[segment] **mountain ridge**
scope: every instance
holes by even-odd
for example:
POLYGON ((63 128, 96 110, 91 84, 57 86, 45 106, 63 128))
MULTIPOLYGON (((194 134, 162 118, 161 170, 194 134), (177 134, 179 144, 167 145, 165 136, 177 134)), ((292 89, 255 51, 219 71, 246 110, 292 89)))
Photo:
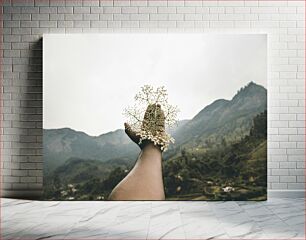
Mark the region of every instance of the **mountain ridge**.
MULTIPOLYGON (((169 152, 176 148, 198 146, 199 143, 204 143, 207 139, 225 137, 229 139, 234 138, 238 130, 247 133, 251 126, 253 117, 267 108, 267 90, 262 86, 251 82, 242 88, 233 96, 231 100, 222 99, 218 99, 206 106, 190 120, 182 120, 177 128, 169 131, 177 142, 170 148, 169 152)), ((125 133, 123 129, 117 129, 113 131, 95 136, 91 136, 81 131, 74 130, 68 127, 57 129, 43 129, 44 137, 44 157, 46 164, 45 170, 48 172, 62 164, 68 159, 73 157, 87 159, 95 159, 105 162, 113 159, 124 158, 134 162, 139 152, 138 146, 131 141, 125 133)), ((165 153, 166 157, 171 154, 165 153)))

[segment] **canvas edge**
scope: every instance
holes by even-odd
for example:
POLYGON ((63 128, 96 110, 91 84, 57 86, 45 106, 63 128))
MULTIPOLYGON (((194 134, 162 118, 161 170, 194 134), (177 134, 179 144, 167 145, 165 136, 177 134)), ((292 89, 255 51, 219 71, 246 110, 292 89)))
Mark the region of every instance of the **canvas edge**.
POLYGON ((8 198, 25 199, 34 200, 38 200, 41 198, 42 194, 42 190, 2 190, 1 193, 1 198, 8 198))

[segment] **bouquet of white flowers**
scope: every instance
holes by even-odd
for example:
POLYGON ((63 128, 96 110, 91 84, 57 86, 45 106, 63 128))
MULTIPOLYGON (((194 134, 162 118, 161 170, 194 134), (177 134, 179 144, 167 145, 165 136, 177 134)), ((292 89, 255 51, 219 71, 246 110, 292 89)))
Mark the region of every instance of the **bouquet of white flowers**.
POLYGON ((124 109, 124 114, 127 118, 127 122, 133 131, 140 137, 139 144, 141 144, 143 140, 148 140, 152 141, 155 145, 160 146, 162 151, 166 151, 170 143, 174 143, 174 139, 166 131, 166 129, 169 129, 178 123, 177 116, 179 111, 177 107, 169 104, 168 101, 168 95, 165 87, 158 87, 155 91, 152 86, 146 85, 141 88, 141 90, 135 97, 135 105, 131 107, 131 106, 124 109))

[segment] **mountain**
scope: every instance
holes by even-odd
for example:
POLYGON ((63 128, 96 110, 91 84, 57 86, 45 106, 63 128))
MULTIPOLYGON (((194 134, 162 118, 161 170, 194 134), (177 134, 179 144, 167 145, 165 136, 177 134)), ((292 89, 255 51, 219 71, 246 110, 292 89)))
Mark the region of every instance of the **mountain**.
POLYGON ((206 146, 205 151, 200 151, 202 143, 198 144, 197 148, 182 148, 178 150, 178 154, 167 159, 167 161, 163 161, 163 165, 164 183, 166 194, 168 200, 262 200, 266 200, 267 186, 267 110, 256 115, 252 120, 252 125, 247 134, 240 139, 234 142, 229 142, 223 141, 222 144, 213 144, 210 146, 206 146), (230 188, 229 192, 223 189, 230 188))
MULTIPOLYGON (((216 200, 227 199, 265 199, 266 194, 267 126, 267 89, 252 82, 240 89, 231 100, 219 99, 208 105, 204 108, 190 120, 181 120, 174 129, 167 130, 174 136, 176 141, 164 155, 163 168, 165 189, 168 199, 197 199, 207 200, 212 199, 216 200), (235 186, 237 191, 229 195, 224 195, 222 188, 226 186, 235 186)), ((64 199, 68 201, 70 197, 81 200, 105 199, 116 184, 125 176, 139 154, 139 148, 128 138, 123 129, 118 130, 93 137, 82 132, 67 128, 60 129, 44 129, 44 176, 45 190, 44 199, 64 199), (78 191, 72 192, 71 184, 78 191)))
MULTIPOLYGON (((267 92, 265 88, 252 82, 245 87, 239 90, 235 96, 230 100, 219 99, 207 106, 196 115, 193 119, 180 121, 177 127, 169 131, 174 137, 176 142, 165 155, 165 159, 176 153, 178 148, 183 147, 190 148, 199 146, 199 144, 205 145, 211 139, 220 141, 224 138, 229 141, 247 134, 251 126, 253 117, 266 109, 267 101, 267 92)), ((124 159, 130 163, 134 162, 139 152, 139 148, 130 140, 122 129, 121 129, 94 137, 90 136, 85 133, 66 128, 60 129, 44 129, 44 149, 45 173, 51 172, 57 167, 63 164, 67 159, 71 158, 92 159, 104 162, 114 159, 124 159)))
POLYGON ((126 161, 134 161, 139 151, 137 146, 133 143, 129 139, 122 129, 95 137, 90 136, 84 133, 67 128, 60 129, 43 129, 44 134, 43 139, 44 149, 45 173, 52 172, 57 167, 63 164, 68 158, 95 159, 104 162, 108 161, 112 159, 121 158, 126 159, 126 161))
POLYGON ((181 128, 176 131, 173 135, 176 141, 175 146, 182 146, 190 147, 198 145, 199 142, 206 142, 211 139, 220 141, 225 138, 226 140, 233 141, 237 136, 241 137, 247 134, 251 126, 253 117, 267 109, 267 90, 263 87, 252 82, 251 82, 245 87, 240 89, 237 93, 231 100, 219 99, 207 106, 202 110, 192 119, 181 128))
MULTIPOLYGON (((69 128, 63 128, 59 129, 43 129, 43 146, 45 166, 44 170, 46 174, 50 173, 57 167, 65 163, 65 161, 71 158, 90 159, 95 159, 104 162, 111 161, 113 162, 119 159, 124 159, 124 161, 130 163, 134 162, 139 152, 139 148, 129 138, 125 133, 123 129, 119 129, 115 131, 106 133, 98 136, 90 136, 83 132, 74 130, 69 128)), ((172 133, 181 128, 189 120, 181 120, 175 128, 171 129, 170 132, 172 133)))

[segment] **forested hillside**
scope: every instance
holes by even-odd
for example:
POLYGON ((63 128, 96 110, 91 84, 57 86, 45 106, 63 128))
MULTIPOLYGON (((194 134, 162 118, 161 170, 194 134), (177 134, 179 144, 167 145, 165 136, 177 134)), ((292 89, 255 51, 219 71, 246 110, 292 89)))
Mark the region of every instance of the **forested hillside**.
MULTIPOLYGON (((251 82, 245 87, 240 89, 234 97, 230 100, 219 99, 204 108, 192 119, 181 121, 178 127, 170 131, 175 136, 176 142, 168 151, 163 154, 163 171, 166 194, 167 199, 203 200, 240 199, 266 199, 267 126, 267 93, 264 87, 251 82)), ((139 152, 139 148, 127 137, 123 130, 118 130, 95 137, 91 137, 84 133, 65 128, 61 129, 44 130, 44 159, 45 163, 44 176, 44 199, 83 200, 101 200, 106 199, 111 190, 128 172, 134 163, 139 152)))

